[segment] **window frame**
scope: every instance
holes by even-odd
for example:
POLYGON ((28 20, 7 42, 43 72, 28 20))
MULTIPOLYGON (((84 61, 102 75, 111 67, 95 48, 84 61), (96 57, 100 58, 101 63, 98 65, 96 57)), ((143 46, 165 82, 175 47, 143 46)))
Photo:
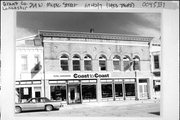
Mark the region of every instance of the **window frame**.
POLYGON ((159 59, 159 55, 153 55, 153 63, 154 63, 154 65, 153 64, 155 70, 159 70, 160 69, 160 59, 159 59), (158 58, 158 61, 157 62, 155 62, 155 57, 157 57, 158 58), (156 63, 158 64, 158 68, 156 68, 156 63), (157 62, 158 62, 158 63, 157 62))
POLYGON ((62 56, 61 54, 60 61, 60 65, 61 71, 69 71, 69 56, 65 54, 63 54, 62 56), (66 61, 67 63, 67 65, 64 65, 62 66, 62 61, 66 61), (63 69, 62 67, 67 67, 67 70, 63 69), (63 57, 64 55, 65 57, 66 58, 63 57))
POLYGON ((72 67, 73 71, 81 71, 81 60, 80 62, 81 59, 79 55, 75 54, 74 56, 73 54, 72 61, 72 65, 73 69, 72 67), (75 61, 78 61, 78 64, 74 64, 75 61), (80 69, 75 69, 77 67, 80 69))
POLYGON ((102 71, 107 71, 107 59, 105 55, 101 55, 98 60, 99 62, 99 70, 102 71), (100 62, 104 62, 106 64, 102 65, 100 64, 100 62), (106 69, 102 70, 103 66, 105 68, 106 69))
POLYGON ((105 98, 112 98, 113 96, 113 84, 111 83, 101 83, 101 91, 102 99, 105 98), (107 89, 107 86, 109 88, 110 86, 110 89, 107 89))
POLYGON ((84 69, 86 71, 92 71, 92 57, 90 55, 86 55, 84 58, 84 69), (87 65, 85 62, 90 62, 90 65, 87 65), (91 68, 89 70, 86 68, 91 68), (87 58, 86 59, 86 57, 87 57, 87 58))
POLYGON ((67 89, 66 85, 62 84, 57 84, 59 85, 56 84, 54 85, 50 85, 50 94, 52 98, 50 99, 53 100, 58 101, 59 100, 63 101, 67 101, 67 97, 66 92, 67 94, 67 89))
POLYGON ((133 69, 130 67, 133 67, 129 64, 131 64, 131 60, 129 56, 124 56, 122 60, 123 60, 123 71, 129 71, 127 70, 131 71, 133 69), (127 62, 128 61, 128 65, 130 65, 128 69, 125 69, 125 62, 127 62), (127 59, 128 59, 129 60, 127 60, 127 59))
POLYGON ((133 70, 136 71, 140 71, 141 70, 140 59, 138 56, 135 56, 133 59, 133 70), (137 64, 136 65, 136 63, 137 63, 137 64), (136 66, 137 65, 139 66, 136 66), (137 68, 139 69, 136 69, 137 68))
POLYGON ((116 71, 121 71, 121 59, 119 55, 115 55, 113 58, 113 70, 116 71), (114 63, 114 62, 118 62, 118 64, 119 68, 118 66, 119 69, 114 69, 117 68, 115 64, 114 63))

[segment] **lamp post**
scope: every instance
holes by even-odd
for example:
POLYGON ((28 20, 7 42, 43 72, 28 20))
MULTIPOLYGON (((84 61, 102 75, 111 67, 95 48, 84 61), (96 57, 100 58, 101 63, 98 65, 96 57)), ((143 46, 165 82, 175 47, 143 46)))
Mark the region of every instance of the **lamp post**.
POLYGON ((135 100, 139 100, 138 95, 138 82, 137 75, 137 71, 135 69, 135 100))

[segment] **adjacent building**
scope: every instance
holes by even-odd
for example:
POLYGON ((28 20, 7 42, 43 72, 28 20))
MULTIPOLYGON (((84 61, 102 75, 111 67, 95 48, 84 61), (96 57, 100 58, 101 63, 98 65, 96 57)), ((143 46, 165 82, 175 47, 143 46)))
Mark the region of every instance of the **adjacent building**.
POLYGON ((43 91, 44 87, 43 85, 44 80, 43 67, 43 48, 41 44, 42 43, 37 43, 38 36, 31 36, 29 37, 21 39, 18 39, 16 43, 16 80, 15 84, 16 90, 16 102, 22 102, 32 97, 39 97, 44 95, 43 91))
POLYGON ((159 39, 153 39, 151 43, 150 53, 151 57, 151 69, 153 77, 152 79, 153 79, 154 96, 154 98, 160 98, 160 94, 161 82, 161 61, 160 63, 161 59, 161 38, 157 38, 159 39))
POLYGON ((18 99, 17 101, 21 102, 31 97, 36 97, 45 96, 52 100, 60 100, 65 103, 69 104, 76 103, 93 102, 110 101, 132 99, 132 100, 149 99, 153 97, 154 93, 154 85, 152 73, 151 53, 150 52, 151 44, 150 44, 154 37, 141 36, 135 35, 114 34, 100 33, 94 33, 91 29, 91 33, 85 32, 57 31, 39 31, 38 35, 19 40, 16 49, 16 87, 18 99))

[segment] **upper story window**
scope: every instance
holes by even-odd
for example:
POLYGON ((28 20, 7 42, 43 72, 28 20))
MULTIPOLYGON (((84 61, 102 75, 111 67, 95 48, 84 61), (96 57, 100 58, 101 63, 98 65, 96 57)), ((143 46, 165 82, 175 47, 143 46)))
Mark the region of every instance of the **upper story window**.
POLYGON ((99 58, 99 66, 101 71, 103 71, 107 70, 106 64, 106 60, 107 60, 105 55, 101 55, 99 58))
POLYGON ((73 70, 76 71, 80 71, 80 56, 78 55, 74 55, 72 60, 73 66, 73 70))
POLYGON ((35 71, 39 71, 40 69, 40 62, 39 55, 35 55, 34 58, 35 62, 34 60, 35 64, 34 69, 35 71))
POLYGON ((21 60, 22 60, 21 62, 22 64, 21 63, 22 71, 27 71, 28 69, 27 59, 27 55, 23 55, 22 57, 21 55, 21 60))
POLYGON ((159 55, 154 55, 154 69, 160 69, 159 62, 159 55))
POLYGON ((90 55, 86 55, 84 58, 84 70, 87 71, 91 71, 92 69, 92 59, 90 55))
POLYGON ((130 72, 131 68, 132 62, 130 62, 130 58, 127 56, 126 55, 123 59, 123 63, 124 71, 128 71, 129 70, 130 72))
POLYGON ((121 70, 121 64, 120 61, 121 63, 120 56, 116 55, 115 55, 113 58, 113 64, 114 70, 121 70))
POLYGON ((140 70, 140 58, 137 56, 136 55, 133 59, 133 70, 140 70))
POLYGON ((68 71, 69 69, 68 63, 68 59, 69 59, 67 55, 66 56, 65 54, 61 56, 60 60, 61 70, 64 71, 68 71))

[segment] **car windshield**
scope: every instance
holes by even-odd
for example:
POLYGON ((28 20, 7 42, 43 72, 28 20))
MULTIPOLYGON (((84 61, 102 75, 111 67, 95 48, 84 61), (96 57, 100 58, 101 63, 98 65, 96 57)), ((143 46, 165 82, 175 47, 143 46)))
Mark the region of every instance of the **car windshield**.
POLYGON ((47 98, 44 98, 45 102, 49 102, 51 101, 47 98))
POLYGON ((27 102, 27 103, 34 102, 35 102, 35 99, 34 98, 30 98, 27 102))

